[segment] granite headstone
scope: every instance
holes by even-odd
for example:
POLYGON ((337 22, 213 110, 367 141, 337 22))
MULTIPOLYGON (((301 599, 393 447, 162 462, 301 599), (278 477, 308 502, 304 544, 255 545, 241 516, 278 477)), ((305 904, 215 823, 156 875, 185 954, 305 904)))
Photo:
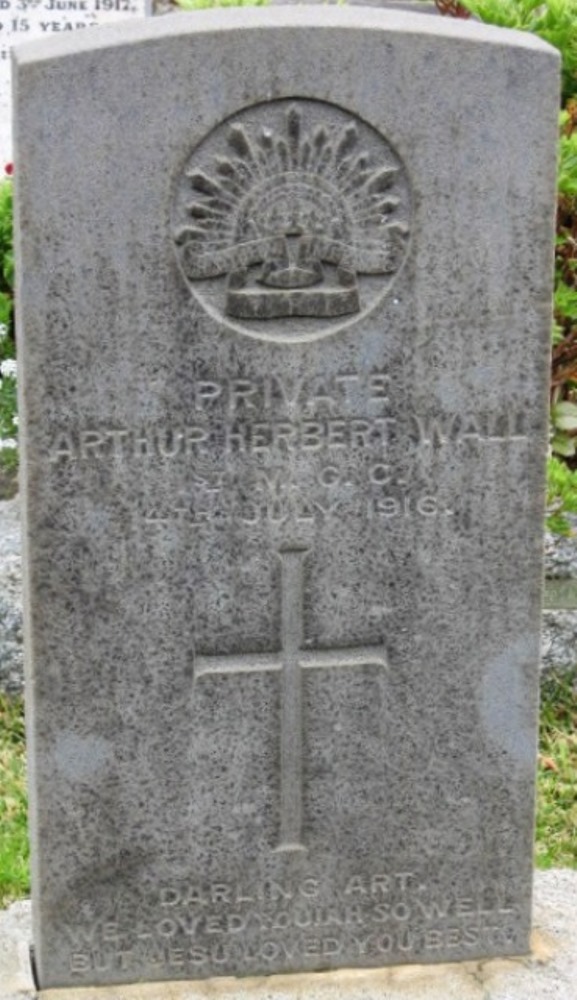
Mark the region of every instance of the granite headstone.
POLYGON ((31 764, 35 956, 41 987, 443 961, 527 952, 530 920, 541 557, 558 83, 558 54, 531 36, 401 12, 290 7, 196 14, 22 46, 16 56, 19 311, 31 764))

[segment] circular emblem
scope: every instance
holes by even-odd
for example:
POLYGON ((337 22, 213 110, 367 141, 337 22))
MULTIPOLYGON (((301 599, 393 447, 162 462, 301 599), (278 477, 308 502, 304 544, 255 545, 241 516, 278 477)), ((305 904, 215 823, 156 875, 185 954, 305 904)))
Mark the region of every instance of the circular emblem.
POLYGON ((253 106, 218 126, 195 148, 177 182, 173 206, 173 235, 179 266, 192 293, 212 315, 252 337, 281 342, 308 340, 326 336, 369 309, 388 291, 406 255, 410 228, 410 191, 406 169, 386 139, 370 126, 333 104, 304 100, 281 100, 253 106))

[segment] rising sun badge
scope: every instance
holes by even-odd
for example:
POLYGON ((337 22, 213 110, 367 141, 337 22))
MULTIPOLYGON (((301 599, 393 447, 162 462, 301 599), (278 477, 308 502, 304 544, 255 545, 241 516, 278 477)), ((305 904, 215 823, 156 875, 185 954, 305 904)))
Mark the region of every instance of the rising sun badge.
POLYGON ((191 290, 210 312, 256 337, 283 341, 322 336, 335 330, 335 322, 350 320, 367 309, 388 290, 406 255, 410 228, 410 193, 407 173, 397 153, 378 131, 340 108, 313 100, 274 101, 252 107, 220 125, 193 151, 177 184, 173 213, 174 241, 180 268, 191 290))

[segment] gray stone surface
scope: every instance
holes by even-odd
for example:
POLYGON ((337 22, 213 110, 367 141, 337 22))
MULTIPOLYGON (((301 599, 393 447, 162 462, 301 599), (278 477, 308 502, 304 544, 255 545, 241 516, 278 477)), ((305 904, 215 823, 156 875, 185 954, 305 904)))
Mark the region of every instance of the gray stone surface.
MULTIPOLYGON (((572 519, 575 523, 572 537, 547 536, 545 548, 545 571, 546 575, 542 624, 542 666, 544 670, 571 670, 577 665, 577 519, 572 519)), ((23 694, 22 598, 19 498, 0 503, 0 690, 15 695, 23 694)))
MULTIPOLYGON (((239 980, 223 979, 201 983, 139 984, 78 990, 72 989, 43 992, 47 1000, 125 1000, 283 1000, 348 1000, 352 997, 368 1000, 576 1000, 577 991, 577 871, 554 870, 535 873, 535 892, 530 956, 519 959, 496 959, 447 965, 421 966, 403 966, 387 970, 327 973, 239 980)), ((34 1000, 36 994, 31 976, 28 955, 31 927, 29 903, 24 901, 0 913, 0 1000, 34 1000)))
MULTIPOLYGON (((573 518, 574 532, 571 537, 547 536, 545 548, 545 569, 546 575, 544 601, 545 609, 542 621, 542 665, 545 670, 571 670, 577 663, 577 519, 573 518)), ((20 506, 19 497, 6 501, 0 501, 0 690, 15 695, 23 694, 22 600, 20 518, 20 506)))
POLYGON ((545 542, 545 572, 547 577, 553 579, 577 579, 577 515, 568 515, 567 519, 572 533, 567 536, 555 536, 547 534, 545 542))
POLYGON ((0 910, 0 1000, 16 1000, 21 997, 33 997, 35 992, 30 960, 30 949, 32 937, 30 900, 14 902, 7 910, 0 910))
POLYGON ((572 671, 577 665, 577 612, 573 610, 546 610, 543 615, 542 642, 542 667, 544 671, 553 670, 563 672, 572 671))
POLYGON ((18 155, 20 312, 29 649, 34 935, 42 987, 444 961, 525 952, 529 934, 542 542, 543 459, 546 445, 558 55, 533 37, 394 11, 288 8, 202 13, 21 49, 16 61, 18 155))
MULTIPOLYGON (((571 537, 547 536, 545 550, 545 571, 544 610, 542 620, 541 664, 543 670, 570 671, 577 665, 577 526, 571 537)), ((23 694, 22 600, 19 501, 16 497, 12 501, 0 502, 0 690, 16 695, 23 694)))
POLYGON ((571 670, 577 666, 577 516, 568 516, 573 532, 571 536, 563 537, 547 535, 545 542, 545 570, 546 576, 544 596, 544 611, 542 623, 542 665, 544 670, 571 670))

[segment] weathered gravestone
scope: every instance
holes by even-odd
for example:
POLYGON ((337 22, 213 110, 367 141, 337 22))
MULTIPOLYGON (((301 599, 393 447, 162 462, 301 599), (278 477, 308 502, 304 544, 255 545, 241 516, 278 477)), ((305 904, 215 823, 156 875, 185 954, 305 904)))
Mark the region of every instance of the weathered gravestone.
POLYGON ((16 60, 25 519, 28 539, 28 636, 36 962, 42 987, 448 960, 527 951, 530 911, 541 548, 558 56, 532 37, 414 15, 363 10, 287 9, 200 14, 23 47, 16 60))

